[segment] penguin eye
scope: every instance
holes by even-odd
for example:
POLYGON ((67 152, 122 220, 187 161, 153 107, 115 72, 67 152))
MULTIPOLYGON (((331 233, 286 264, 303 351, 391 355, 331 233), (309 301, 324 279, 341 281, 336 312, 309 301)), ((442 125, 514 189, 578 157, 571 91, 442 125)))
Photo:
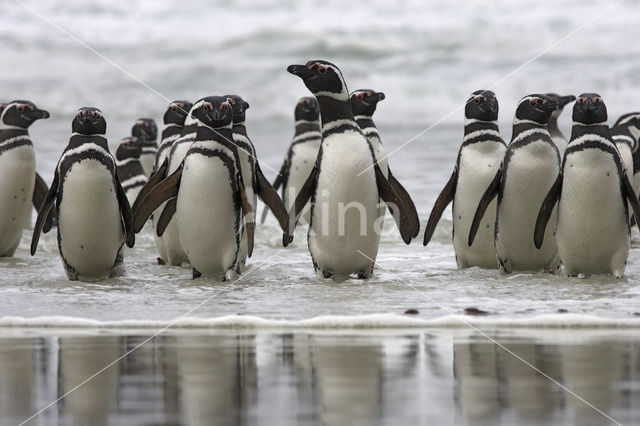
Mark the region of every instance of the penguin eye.
POLYGON ((76 118, 80 119, 81 117, 82 119, 83 113, 82 111, 81 111, 79 111, 76 116, 76 118))
POLYGON ((532 106, 537 106, 538 104, 538 99, 533 99, 531 100, 530 100, 529 104, 532 106))
POLYGON ((99 119, 101 118, 101 114, 99 112, 95 111, 94 113, 93 111, 93 115, 95 119, 99 119))
POLYGON ((171 105, 170 109, 175 112, 176 111, 178 110, 178 106, 174 104, 172 105, 171 105))
POLYGON ((359 93, 357 96, 357 99, 362 100, 363 100, 365 95, 363 93, 359 93))
POLYGON ((310 68, 311 71, 316 71, 320 74, 325 74, 327 70, 327 68, 322 65, 318 63, 314 63, 310 68))
POLYGON ((597 98, 596 100, 596 104, 599 105, 603 104, 602 103, 602 99, 601 98, 597 98))
POLYGON ((475 103, 478 104, 481 102, 480 98, 478 97, 477 96, 474 100, 475 103))
POLYGON ((16 106, 18 107, 16 108, 18 112, 22 113, 24 110, 24 106, 22 105, 18 105, 20 106, 16 106))

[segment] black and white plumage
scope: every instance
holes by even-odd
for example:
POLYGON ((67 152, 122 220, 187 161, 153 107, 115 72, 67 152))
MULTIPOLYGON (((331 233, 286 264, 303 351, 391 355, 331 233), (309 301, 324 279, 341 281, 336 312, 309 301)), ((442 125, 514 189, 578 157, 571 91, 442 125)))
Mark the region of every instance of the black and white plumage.
POLYGON ((640 206, 607 125, 607 109, 601 97, 593 93, 585 93, 579 96, 573 108, 573 123, 571 139, 566 149, 561 172, 541 205, 534 233, 534 242, 538 248, 542 245, 547 225, 557 202, 559 204, 556 237, 558 252, 566 274, 572 276, 608 273, 618 278, 623 277, 630 245, 630 230, 627 200, 632 207, 636 217, 640 217, 640 206))
POLYGON ((302 79, 307 88, 315 95, 319 105, 322 124, 322 142, 314 168, 301 190, 289 214, 290 222, 282 241, 286 246, 293 238, 292 234, 303 207, 311 200, 311 217, 308 235, 308 245, 318 278, 356 274, 362 278, 371 277, 379 245, 379 229, 375 229, 378 212, 378 202, 381 197, 390 208, 404 241, 408 244, 411 240, 412 232, 406 206, 384 176, 377 164, 369 141, 355 121, 349 99, 349 93, 341 71, 335 65, 325 61, 315 60, 302 65, 290 65, 287 70, 302 79), (344 206, 352 206, 350 210, 344 206))
POLYGON ((550 135, 547 127, 549 118, 559 106, 558 101, 546 95, 532 94, 521 99, 516 110, 511 141, 507 148, 502 164, 480 201, 474 217, 469 236, 469 245, 472 244, 485 210, 492 200, 497 196, 497 212, 495 230, 495 245, 499 270, 503 272, 545 270, 552 272, 558 272, 560 268, 555 238, 557 212, 552 212, 551 222, 547 228, 544 243, 540 248, 536 247, 531 238, 538 215, 539 207, 559 174, 561 160, 559 150, 550 135))
MULTIPOLYGON (((193 277, 197 278, 203 274, 217 278, 229 279, 239 272, 239 253, 244 223, 243 216, 251 213, 244 188, 237 147, 233 142, 232 128, 233 109, 226 97, 210 96, 195 103, 190 114, 201 123, 183 161, 174 173, 154 187, 145 198, 136 214, 135 221, 142 223, 163 202, 168 201, 158 221, 158 233, 162 234, 174 213, 182 245, 193 268, 193 277)), ((248 225, 249 241, 253 242, 253 222, 248 225)))
MULTIPOLYGON (((45 182, 36 172, 35 153, 28 129, 36 120, 49 118, 49 113, 36 107, 31 101, 16 100, 6 104, 0 104, 0 257, 13 256, 20 242, 23 229, 31 224, 31 204, 38 210, 48 190, 45 182)), ((51 215, 45 226, 47 230, 51 227, 51 215)))
POLYGON ((497 121, 498 115, 498 102, 493 91, 480 90, 472 93, 465 106, 465 119, 464 136, 451 177, 437 198, 426 225, 423 244, 428 245, 442 214, 449 203, 453 202, 453 241, 458 267, 463 268, 478 266, 486 268, 496 268, 497 264, 494 243, 494 237, 496 210, 496 201, 492 201, 487 207, 472 246, 468 246, 468 238, 475 212, 484 192, 494 178, 503 160, 506 149, 506 145, 500 135, 497 121))
POLYGON ((636 195, 640 193, 640 150, 638 149, 640 145, 640 112, 633 112, 622 115, 610 129, 611 135, 613 140, 621 154, 621 158, 634 188, 636 195))
POLYGON ((555 93, 548 93, 544 95, 558 102, 558 109, 552 112, 547 127, 553 141, 558 148, 561 158, 564 154, 568 141, 559 128, 558 123, 558 119, 562 112, 565 106, 576 99, 575 96, 571 95, 562 96, 555 93))
POLYGON ((115 148, 116 171, 121 184, 127 196, 128 201, 132 206, 140 191, 147 181, 140 159, 142 151, 142 147, 135 137, 126 137, 121 140, 115 148))
POLYGON ((141 118, 136 121, 131 130, 132 136, 137 138, 142 148, 142 152, 140 157, 140 161, 147 177, 151 175, 153 168, 157 150, 158 150, 157 140, 158 132, 155 120, 151 118, 141 118))
MULTIPOLYGON (((302 97, 297 103, 294 112, 294 136, 291 142, 280 170, 272 185, 276 191, 282 188, 280 193, 286 210, 290 210, 304 183, 310 174, 316 162, 322 138, 318 103, 314 97, 302 97)), ((301 219, 298 224, 308 225, 310 220, 308 204, 302 212, 301 219)), ((262 215, 262 222, 266 220, 267 210, 266 207, 262 215)))
MULTIPOLYGON (((247 198, 251 209, 251 214, 244 217, 244 221, 251 221, 253 226, 256 220, 257 202, 258 196, 274 214, 278 220, 283 231, 285 230, 287 219, 287 212, 279 196, 265 177, 260 167, 255 148, 248 135, 245 123, 246 114, 249 104, 238 95, 225 95, 233 109, 233 142, 237 148, 240 162, 240 166, 247 198)), ((243 236, 239 257, 240 266, 244 266, 250 254, 249 247, 254 244, 248 241, 249 235, 245 232, 243 236)))
MULTIPOLYGON (((350 101, 356 122, 368 139, 373 151, 376 161, 380 168, 383 174, 389 181, 397 193, 403 200, 405 204, 410 211, 410 215, 412 230, 412 237, 416 237, 419 233, 420 227, 418 214, 413 201, 407 191, 392 173, 388 161, 378 130, 373 120, 373 115, 379 102, 385 99, 384 93, 375 91, 368 89, 361 89, 353 92, 350 96, 350 101)), ((380 216, 382 218, 386 211, 386 206, 382 201, 379 208, 380 216)))
POLYGON ((56 167, 53 182, 39 211, 31 244, 31 255, 35 253, 44 221, 55 202, 55 213, 58 225, 58 246, 65 270, 69 279, 95 280, 119 273, 122 262, 122 249, 124 242, 129 247, 133 247, 135 240, 130 207, 116 172, 115 161, 109 150, 105 136, 106 122, 99 109, 88 107, 80 109, 72 123, 73 134, 56 167))

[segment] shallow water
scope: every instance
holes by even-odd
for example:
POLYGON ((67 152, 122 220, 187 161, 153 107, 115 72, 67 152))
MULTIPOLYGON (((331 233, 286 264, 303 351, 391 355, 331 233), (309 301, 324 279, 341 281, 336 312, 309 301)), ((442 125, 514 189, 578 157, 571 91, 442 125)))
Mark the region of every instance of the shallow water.
POLYGON ((74 387, 145 340, 149 335, 125 330, 118 332, 56 330, 34 330, 29 335, 3 330, 0 342, 0 425, 18 424, 66 393, 66 398, 33 418, 28 424, 81 424, 106 425, 161 424, 323 425, 471 424, 475 425, 510 424, 560 425, 565 424, 598 425, 612 423, 599 410, 624 425, 640 423, 640 335, 637 331, 615 332, 577 330, 571 333, 527 330, 487 331, 494 342, 471 330, 398 330, 324 332, 307 330, 262 332, 204 331, 171 332, 156 337, 74 391, 74 387), (590 403, 591 407, 530 367, 539 369, 590 403))

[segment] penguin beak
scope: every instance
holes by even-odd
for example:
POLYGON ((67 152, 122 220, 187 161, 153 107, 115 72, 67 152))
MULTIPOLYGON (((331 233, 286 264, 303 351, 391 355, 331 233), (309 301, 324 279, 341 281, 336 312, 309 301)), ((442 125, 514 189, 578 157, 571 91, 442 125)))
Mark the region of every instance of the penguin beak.
POLYGON ((243 106, 244 110, 245 110, 249 109, 250 105, 245 101, 243 101, 243 106))
POLYGON ((212 113, 212 118, 214 121, 218 121, 222 120, 225 116, 225 112, 221 110, 217 109, 214 109, 212 113))
POLYGON ((36 109, 30 114, 31 116, 34 120, 41 119, 46 119, 50 117, 50 115, 48 111, 39 109, 36 109))
POLYGON ((575 101, 576 97, 573 95, 568 95, 566 96, 562 96, 557 98, 559 105, 558 109, 564 108, 565 106, 571 102, 575 101))
POLYGON ((583 107, 583 109, 587 111, 586 112, 590 113, 595 111, 598 109, 598 105, 589 98, 584 102, 583 107))
POLYGON ((377 101, 379 102, 385 99, 385 94, 382 92, 377 92, 377 101))
POLYGON ((287 71, 292 74, 297 76, 303 79, 305 79, 313 75, 313 72, 305 65, 291 65, 287 67, 287 71))
POLYGON ((541 110, 545 112, 551 112, 556 110, 560 108, 560 104, 558 100, 550 97, 546 97, 546 102, 539 104, 541 110))

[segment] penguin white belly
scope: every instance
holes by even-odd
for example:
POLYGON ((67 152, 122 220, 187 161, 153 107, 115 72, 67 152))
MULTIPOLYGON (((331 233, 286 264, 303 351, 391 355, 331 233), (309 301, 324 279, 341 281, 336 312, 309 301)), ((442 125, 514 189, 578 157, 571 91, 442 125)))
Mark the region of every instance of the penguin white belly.
MULTIPOLYGON (((253 212, 251 220, 255 221, 256 216, 257 200, 252 186, 253 180, 253 159, 250 155, 250 153, 243 149, 238 149, 238 155, 240 160, 242 177, 244 183, 247 200, 251 207, 253 212)), ((248 245, 246 233, 243 233, 240 250, 239 259, 240 263, 244 266, 245 263, 248 256, 248 245)))
POLYGON ((208 158, 198 154, 192 154, 186 159, 177 202, 177 221, 181 241, 192 266, 204 275, 223 276, 229 271, 235 270, 239 248, 240 215, 235 206, 231 180, 235 171, 229 170, 220 158, 208 158))
POLYGON ((35 182, 35 155, 32 146, 20 146, 0 155, 0 178, 2 183, 0 187, 0 256, 12 256, 19 244, 23 228, 30 225, 32 196, 35 182))
POLYGON ((378 250, 379 236, 374 227, 377 216, 377 205, 379 197, 375 177, 375 173, 372 167, 373 159, 368 145, 361 134, 350 130, 340 134, 331 135, 323 140, 323 152, 312 214, 312 225, 309 231, 308 242, 310 251, 318 270, 337 275, 345 276, 355 273, 369 276, 378 250))
MULTIPOLYGON (((162 237, 166 258, 162 259, 172 265, 179 265, 188 262, 188 258, 181 244, 176 219, 179 214, 176 210, 176 213, 167 226, 162 237)), ((168 168, 168 176, 176 171, 183 160, 192 143, 181 143, 175 147, 175 149, 171 156, 168 168)), ((154 214, 159 217, 165 204, 163 204, 154 214)))
MULTIPOLYGON (((289 170, 286 187, 284 189, 284 196, 283 200, 287 213, 291 210, 296 197, 309 176, 318 156, 319 144, 311 142, 305 142, 294 145, 292 149, 293 150, 290 161, 289 170)), ((310 217, 310 207, 308 203, 303 210, 298 225, 308 225, 310 217)))
POLYGON ((140 157, 140 162, 143 168, 145 174, 147 178, 150 176, 153 170, 153 166, 155 161, 156 150, 147 148, 144 148, 142 153, 140 157))
POLYGON ((617 169, 611 154, 595 149, 587 149, 569 155, 565 162, 563 184, 559 206, 558 224, 556 237, 559 255, 567 275, 607 273, 621 277, 624 271, 630 243, 628 222, 617 169))
POLYGON ((453 202, 453 243, 459 268, 478 266, 486 268, 497 268, 496 251, 494 245, 494 233, 497 201, 495 199, 490 203, 480 224, 473 244, 469 248, 468 243, 469 232, 477 207, 482 196, 495 176, 504 157, 505 147, 495 142, 479 142, 463 148, 460 158, 459 164, 457 185, 453 202))
POLYGON ((557 254, 555 235, 557 220, 557 207, 552 213, 546 229, 543 245, 539 251, 535 246, 533 240, 535 226, 539 210, 549 190, 557 178, 559 171, 559 164, 556 152, 548 143, 538 141, 516 149, 510 158, 505 174, 505 183, 498 211, 496 243, 497 258, 506 272, 517 271, 530 271, 543 269, 556 270, 558 265, 551 266, 557 254))
POLYGON ((620 158, 625 168, 628 177, 633 177, 633 158, 632 154, 631 149, 627 144, 621 143, 616 145, 620 154, 620 158))
POLYGON ((64 261, 75 270, 80 278, 95 279, 107 276, 114 267, 124 240, 123 226, 113 178, 105 166, 95 160, 85 159, 71 166, 62 183, 62 198, 59 206, 58 223, 59 248, 64 261))

